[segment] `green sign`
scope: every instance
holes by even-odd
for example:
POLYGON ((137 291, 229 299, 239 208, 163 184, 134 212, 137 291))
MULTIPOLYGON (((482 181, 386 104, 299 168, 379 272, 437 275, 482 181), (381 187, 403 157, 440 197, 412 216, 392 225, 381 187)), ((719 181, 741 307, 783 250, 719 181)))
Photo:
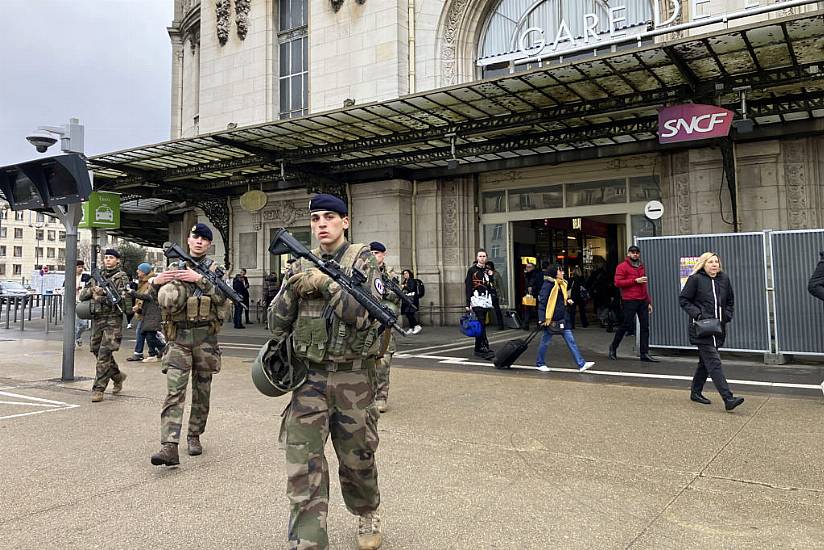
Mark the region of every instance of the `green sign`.
POLYGON ((120 227, 120 195, 117 193, 96 191, 91 193, 87 202, 82 203, 82 208, 83 216, 78 226, 81 228, 91 228, 116 229, 120 227))

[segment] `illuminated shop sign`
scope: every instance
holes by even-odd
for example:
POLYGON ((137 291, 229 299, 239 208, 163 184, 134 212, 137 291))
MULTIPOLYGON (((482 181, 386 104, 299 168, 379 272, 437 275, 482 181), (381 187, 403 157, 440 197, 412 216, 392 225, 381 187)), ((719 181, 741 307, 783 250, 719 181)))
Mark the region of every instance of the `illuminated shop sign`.
POLYGON ((814 0, 796 0, 766 4, 765 0, 732 0, 733 7, 741 11, 713 15, 709 14, 711 0, 653 0, 649 3, 643 0, 617 0, 624 2, 618 6, 604 0, 579 3, 583 0, 546 0, 533 4, 516 22, 506 46, 501 43, 495 50, 510 49, 482 56, 477 62, 479 67, 505 63, 520 64, 573 53, 591 51, 600 47, 636 40, 638 44, 655 36, 679 30, 689 29, 782 9, 792 6, 810 4, 814 0), (544 22, 543 26, 535 23, 544 22))
POLYGON ((659 111, 658 124, 659 144, 671 143, 707 139, 728 136, 734 115, 733 111, 712 105, 692 104, 684 104, 664 108, 659 111))

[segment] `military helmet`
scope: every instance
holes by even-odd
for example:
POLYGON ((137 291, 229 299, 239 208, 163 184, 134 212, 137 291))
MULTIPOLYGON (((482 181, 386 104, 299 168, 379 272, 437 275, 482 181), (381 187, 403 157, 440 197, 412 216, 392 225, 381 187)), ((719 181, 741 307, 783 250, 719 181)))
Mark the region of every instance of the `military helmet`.
POLYGON ((271 339, 262 346, 256 358, 252 364, 251 371, 252 380, 256 388, 266 396, 275 397, 281 396, 300 387, 307 380, 308 370, 304 362, 292 355, 291 339, 287 338, 279 342, 271 339))
POLYGON ((158 304, 160 308, 173 314, 180 312, 186 307, 186 303, 189 296, 188 287, 179 281, 172 281, 161 286, 158 292, 158 304))
POLYGON ((92 302, 93 301, 89 300, 77 302, 75 311, 78 318, 82 320, 89 320, 93 318, 92 309, 92 302))

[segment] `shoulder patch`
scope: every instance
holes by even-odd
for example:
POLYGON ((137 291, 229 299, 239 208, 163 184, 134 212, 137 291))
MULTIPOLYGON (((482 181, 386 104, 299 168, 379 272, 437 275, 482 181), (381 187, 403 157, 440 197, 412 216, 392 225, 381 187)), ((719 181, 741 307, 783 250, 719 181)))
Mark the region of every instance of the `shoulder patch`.
POLYGON ((374 281, 374 284, 375 288, 379 294, 384 295, 385 291, 384 283, 380 277, 376 277, 374 281))

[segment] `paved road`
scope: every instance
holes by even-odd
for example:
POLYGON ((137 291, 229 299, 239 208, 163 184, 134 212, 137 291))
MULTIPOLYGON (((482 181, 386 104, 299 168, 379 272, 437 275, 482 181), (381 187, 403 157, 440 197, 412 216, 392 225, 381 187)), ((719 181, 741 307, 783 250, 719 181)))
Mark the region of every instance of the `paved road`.
MULTIPOLYGON (((690 402, 684 389, 637 383, 605 384, 606 375, 518 370, 501 373, 468 361, 445 364, 419 350, 397 360, 392 372, 391 409, 380 421, 381 446, 378 453, 387 549, 706 548, 824 548, 824 475, 820 466, 824 446, 821 393, 809 392, 796 396, 740 391, 748 400, 732 414, 725 413, 715 394, 709 407, 690 402)), ((150 466, 148 456, 156 449, 164 381, 157 364, 125 363, 126 350, 117 353, 129 376, 124 394, 94 405, 88 400, 93 358, 86 351, 78 355, 76 383, 54 381, 60 369, 60 343, 52 340, 0 341, 0 548, 220 548, 285 548, 286 508, 283 452, 275 447, 279 415, 287 400, 259 396, 249 383, 246 351, 227 353, 223 371, 215 379, 212 411, 201 457, 184 457, 180 467, 166 470, 150 466)), ((333 549, 353 548, 355 522, 342 505, 337 479, 333 475, 329 518, 333 549)), ((557 363, 569 360, 560 348, 557 363)))

